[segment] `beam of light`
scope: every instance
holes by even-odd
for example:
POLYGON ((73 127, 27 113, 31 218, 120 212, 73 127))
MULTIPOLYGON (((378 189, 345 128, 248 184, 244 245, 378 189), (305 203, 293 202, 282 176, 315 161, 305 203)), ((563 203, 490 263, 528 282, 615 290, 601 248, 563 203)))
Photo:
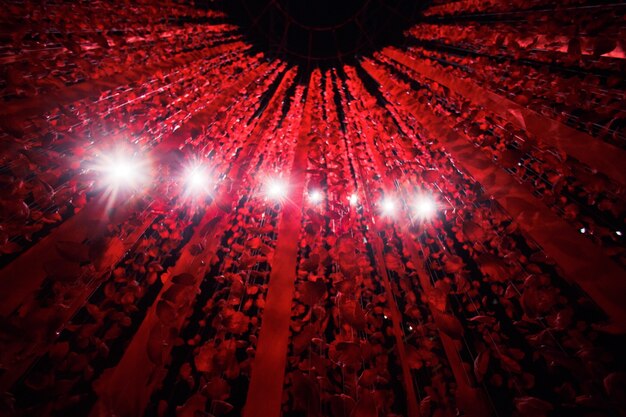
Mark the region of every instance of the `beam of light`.
POLYGON ((309 195, 309 201, 314 204, 318 204, 318 203, 322 202, 323 198, 324 198, 322 193, 318 190, 313 190, 309 195))
POLYGON ((348 198, 348 202, 349 200, 350 205, 354 206, 356 205, 358 201, 358 197, 356 193, 352 193, 348 198))
POLYGON ((396 207, 396 202, 392 199, 388 197, 385 197, 380 204, 381 210, 383 215, 389 216, 393 216, 396 212, 397 206, 396 207))
POLYGON ((272 178, 267 181, 265 185, 265 193, 267 197, 273 200, 283 200, 287 195, 288 187, 286 182, 279 178, 272 178))
POLYGON ((431 196, 425 195, 421 195, 416 198, 414 206, 414 213, 418 218, 423 219, 429 219, 433 217, 437 211, 437 204, 435 200, 431 196))

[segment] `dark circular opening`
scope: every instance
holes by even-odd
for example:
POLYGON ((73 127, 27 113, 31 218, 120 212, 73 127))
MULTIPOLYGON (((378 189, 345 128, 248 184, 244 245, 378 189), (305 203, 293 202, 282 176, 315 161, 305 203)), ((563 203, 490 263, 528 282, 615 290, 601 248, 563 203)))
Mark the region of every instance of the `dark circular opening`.
POLYGON ((221 6, 232 22, 238 25, 247 37, 258 49, 271 55, 286 59, 314 63, 324 63, 337 64, 371 52, 386 45, 401 42, 403 31, 418 21, 421 11, 427 2, 410 0, 223 0, 221 6))
POLYGON ((295 24, 319 30, 332 29, 347 23, 352 18, 368 3, 368 0, 321 0, 313 1, 291 0, 276 0, 277 6, 281 8, 283 12, 289 15, 295 24))

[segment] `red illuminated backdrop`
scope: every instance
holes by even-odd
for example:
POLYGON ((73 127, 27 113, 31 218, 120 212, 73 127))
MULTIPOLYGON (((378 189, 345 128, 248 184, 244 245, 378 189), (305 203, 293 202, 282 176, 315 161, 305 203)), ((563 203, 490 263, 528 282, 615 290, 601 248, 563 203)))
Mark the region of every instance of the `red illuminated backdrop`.
POLYGON ((0 146, 0 414, 10 416, 300 416, 365 417, 388 416, 626 416, 626 349, 625 196, 626 174, 624 5, 572 0, 566 2, 461 0, 429 2, 398 42, 331 60, 297 55, 287 39, 283 49, 263 50, 218 7, 197 7, 180 2, 6 2, 2 4, 0 146))

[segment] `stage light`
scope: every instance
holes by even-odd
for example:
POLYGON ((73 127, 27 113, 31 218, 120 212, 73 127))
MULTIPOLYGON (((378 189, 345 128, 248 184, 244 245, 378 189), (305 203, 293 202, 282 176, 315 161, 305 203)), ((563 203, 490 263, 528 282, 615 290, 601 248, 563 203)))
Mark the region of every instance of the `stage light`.
POLYGON ((131 160, 121 159, 114 162, 109 169, 109 177, 112 182, 120 183, 126 180, 130 180, 134 177, 136 172, 136 168, 131 160))
POLYGON ((206 189, 209 183, 207 172, 201 165, 194 165, 186 169, 185 175, 185 180, 186 188, 188 192, 198 192, 202 191, 206 189))
POLYGON ((311 203, 316 204, 322 201, 323 199, 323 195, 320 191, 316 190, 313 190, 309 195, 309 201, 310 199, 311 203))
POLYGON ((422 219, 427 219, 433 216, 437 209, 437 205, 434 199, 429 196, 423 195, 417 197, 414 207, 414 212, 416 216, 422 219))
POLYGON ((358 198, 355 192, 348 197, 349 204, 354 206, 356 205, 358 201, 358 198))
POLYGON ((131 155, 119 149, 118 151, 110 154, 102 155, 100 163, 93 169, 104 173, 104 181, 107 186, 115 189, 124 188, 134 188, 140 185, 146 181, 148 176, 147 162, 143 160, 137 155, 131 155))
POLYGON ((274 178, 267 181, 265 188, 265 192, 268 197, 275 200, 280 200, 286 197, 287 193, 287 184, 280 179, 274 178))
POLYGON ((382 214, 389 216, 395 214, 396 209, 396 205, 395 201, 390 198, 386 197, 381 203, 381 206, 382 214))

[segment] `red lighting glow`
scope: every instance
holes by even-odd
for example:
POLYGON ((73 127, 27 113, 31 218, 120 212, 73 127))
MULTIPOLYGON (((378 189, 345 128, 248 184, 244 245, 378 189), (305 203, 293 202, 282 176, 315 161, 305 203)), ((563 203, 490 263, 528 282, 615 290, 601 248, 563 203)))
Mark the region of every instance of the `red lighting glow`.
POLYGON ((626 73, 624 3, 591 1, 397 0, 60 1, 12 0, 3 2, 0 75, 0 416, 316 417, 467 416, 501 417, 626 416, 626 328, 626 73))

